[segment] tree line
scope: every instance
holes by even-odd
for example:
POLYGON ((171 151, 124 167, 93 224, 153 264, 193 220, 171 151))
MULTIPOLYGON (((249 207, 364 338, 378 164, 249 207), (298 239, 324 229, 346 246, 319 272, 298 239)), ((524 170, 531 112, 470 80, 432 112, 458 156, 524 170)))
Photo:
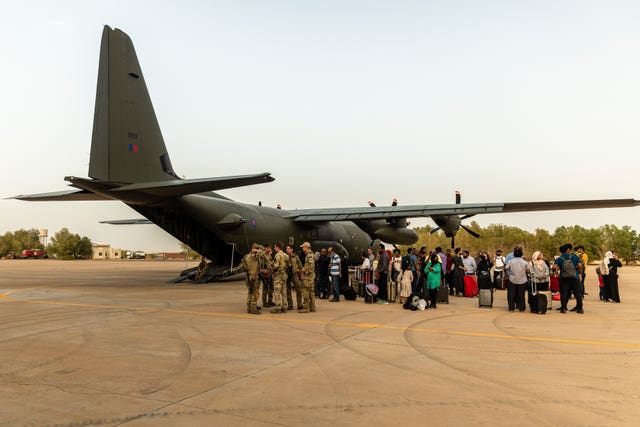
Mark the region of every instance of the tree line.
MULTIPOLYGON (((588 229, 580 226, 560 227, 556 228, 553 233, 541 228, 531 232, 516 227, 499 224, 492 224, 486 227, 482 227, 474 220, 468 227, 479 234, 481 238, 475 238, 461 229, 456 236, 456 245, 473 253, 484 251, 491 253, 497 249, 502 249, 506 254, 517 244, 523 245, 526 255, 540 249, 548 258, 558 253, 559 246, 565 243, 584 246, 591 260, 602 259, 606 251, 612 250, 618 253, 619 257, 628 261, 637 259, 640 254, 640 235, 629 226, 618 227, 614 225, 604 225, 598 228, 588 229)), ((65 259, 72 259, 80 257, 90 257, 92 253, 92 241, 87 237, 72 233, 67 228, 63 228, 52 237, 46 249, 47 255, 65 259)), ((19 256, 24 249, 44 249, 37 229, 21 229, 0 235, 0 258, 13 253, 19 256)), ((450 240, 441 232, 431 233, 432 226, 414 228, 420 237, 414 246, 432 249, 437 247, 450 248, 450 240)))
MULTIPOLYGON (((586 228, 579 226, 562 226, 555 229, 553 233, 541 228, 531 232, 516 227, 499 224, 492 224, 482 228, 475 220, 468 227, 479 234, 481 238, 475 238, 461 229, 456 236, 455 246, 468 250, 473 254, 483 251, 493 254, 496 249, 502 249, 504 254, 510 252, 516 244, 523 245, 526 254, 531 255, 534 251, 539 250, 549 258, 559 253, 558 249, 562 244, 569 243, 584 246, 586 252, 591 260, 602 259, 607 250, 615 251, 619 256, 628 262, 637 259, 640 251, 640 235, 629 226, 604 225, 597 228, 586 228)), ((430 249, 438 247, 449 248, 451 244, 451 239, 446 237, 443 232, 430 233, 433 227, 427 226, 415 228, 420 238, 414 247, 420 247, 425 246, 430 249)))
MULTIPOLYGON (((87 237, 72 233, 67 228, 63 228, 54 234, 46 248, 46 252, 48 256, 64 259, 74 259, 80 257, 91 257, 92 253, 92 241, 87 237)), ((38 229, 20 229, 12 232, 7 232, 0 236, 0 258, 6 257, 12 253, 19 257, 23 250, 34 249, 45 249, 40 239, 38 229)))

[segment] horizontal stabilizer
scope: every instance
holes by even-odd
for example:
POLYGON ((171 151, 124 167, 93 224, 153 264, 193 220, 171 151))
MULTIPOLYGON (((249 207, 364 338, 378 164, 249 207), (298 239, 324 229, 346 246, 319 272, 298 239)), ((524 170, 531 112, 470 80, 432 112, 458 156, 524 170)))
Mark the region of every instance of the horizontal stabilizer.
POLYGON ((122 225, 142 225, 153 224, 153 222, 147 219, 143 218, 139 218, 137 219, 132 219, 114 220, 100 221, 101 224, 122 225))
POLYGON ((25 201, 96 201, 113 200, 117 198, 111 198, 85 190, 67 190, 55 192, 43 193, 25 195, 19 195, 10 198, 25 201))
POLYGON ((117 193, 126 192, 142 193, 148 195, 156 196, 162 198, 168 198, 233 188, 271 182, 275 180, 270 173, 263 173, 259 174, 222 177, 176 180, 138 183, 121 186, 109 191, 118 199, 117 193))

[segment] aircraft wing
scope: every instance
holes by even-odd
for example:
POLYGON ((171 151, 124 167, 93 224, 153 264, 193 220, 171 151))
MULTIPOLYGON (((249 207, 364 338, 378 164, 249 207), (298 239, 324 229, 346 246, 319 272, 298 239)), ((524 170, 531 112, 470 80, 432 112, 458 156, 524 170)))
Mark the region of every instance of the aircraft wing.
POLYGON ((135 219, 131 219, 113 220, 100 221, 99 223, 103 224, 120 225, 140 225, 153 224, 153 222, 147 219, 143 218, 139 218, 135 219))
POLYGON ((184 179, 164 181, 136 183, 117 187, 110 190, 116 198, 118 192, 136 192, 164 198, 174 197, 191 194, 201 193, 239 187, 271 182, 275 180, 270 173, 261 173, 259 174, 218 177, 212 178, 184 179))
POLYGON ((348 221, 375 220, 397 218, 409 218, 454 215, 471 215, 491 213, 505 213, 539 211, 627 207, 640 206, 640 201, 632 199, 605 199, 603 200, 551 201, 503 203, 453 204, 431 205, 389 206, 372 207, 328 208, 291 210, 286 217, 292 218, 297 222, 348 221))
POLYGON ((18 195, 10 198, 25 201, 94 201, 115 200, 90 191, 74 189, 75 190, 69 190, 45 193, 32 194, 28 195, 18 195))

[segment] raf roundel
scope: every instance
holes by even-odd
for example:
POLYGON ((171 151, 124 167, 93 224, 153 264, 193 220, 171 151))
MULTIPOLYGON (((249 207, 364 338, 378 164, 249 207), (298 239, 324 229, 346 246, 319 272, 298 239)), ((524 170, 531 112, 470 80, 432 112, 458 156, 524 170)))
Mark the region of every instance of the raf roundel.
POLYGON ((250 225, 252 228, 256 228, 257 227, 257 223, 256 219, 252 217, 251 219, 250 217, 250 225))

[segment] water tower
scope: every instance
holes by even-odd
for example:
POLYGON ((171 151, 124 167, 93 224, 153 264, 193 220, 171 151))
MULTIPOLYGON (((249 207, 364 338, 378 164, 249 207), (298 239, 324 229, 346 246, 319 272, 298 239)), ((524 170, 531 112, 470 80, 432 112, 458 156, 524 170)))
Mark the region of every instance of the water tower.
POLYGON ((40 242, 46 250, 48 234, 48 229, 39 229, 39 238, 40 242))

